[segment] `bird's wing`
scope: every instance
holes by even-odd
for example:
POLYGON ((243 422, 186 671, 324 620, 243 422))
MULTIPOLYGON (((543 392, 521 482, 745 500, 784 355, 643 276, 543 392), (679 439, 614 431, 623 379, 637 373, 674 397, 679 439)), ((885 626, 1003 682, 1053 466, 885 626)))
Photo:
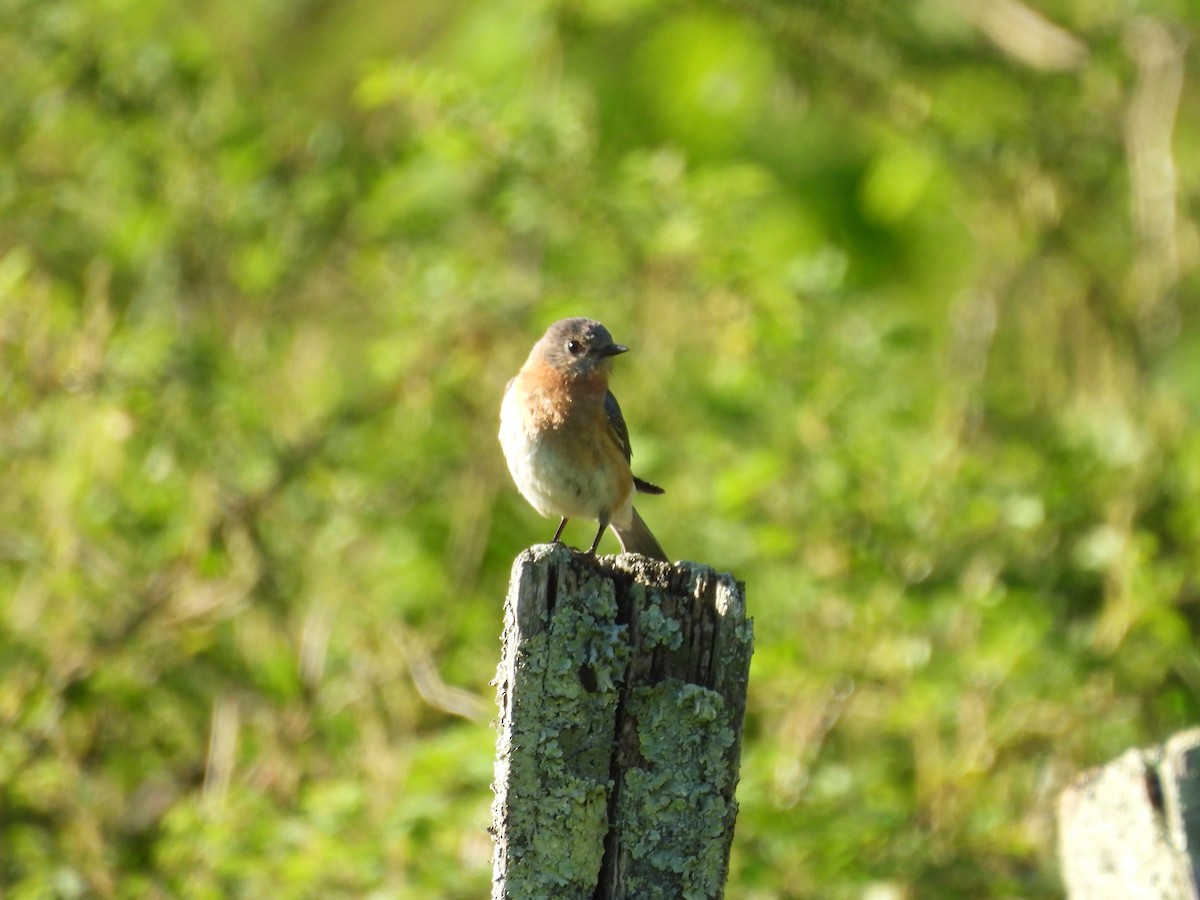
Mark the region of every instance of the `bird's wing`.
POLYGON ((622 450, 627 461, 631 460, 631 449, 627 427, 618 403, 613 393, 608 391, 605 400, 605 410, 610 431, 612 435, 622 450))
MULTIPOLYGON (((605 399, 605 410, 611 435, 623 451, 627 461, 631 460, 631 449, 627 426, 625 422, 618 403, 614 395, 609 391, 605 399)), ((637 477, 633 476, 635 487, 639 493, 660 494, 665 492, 663 488, 637 477)))

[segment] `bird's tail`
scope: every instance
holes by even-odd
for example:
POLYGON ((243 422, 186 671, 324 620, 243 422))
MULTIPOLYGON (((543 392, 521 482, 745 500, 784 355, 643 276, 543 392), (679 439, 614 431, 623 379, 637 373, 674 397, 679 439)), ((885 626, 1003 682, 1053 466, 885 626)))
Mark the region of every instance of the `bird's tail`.
POLYGON ((611 526, 624 552, 629 553, 638 553, 647 557, 667 562, 671 561, 657 540, 635 508, 632 512, 632 522, 628 528, 618 528, 615 524, 611 526))

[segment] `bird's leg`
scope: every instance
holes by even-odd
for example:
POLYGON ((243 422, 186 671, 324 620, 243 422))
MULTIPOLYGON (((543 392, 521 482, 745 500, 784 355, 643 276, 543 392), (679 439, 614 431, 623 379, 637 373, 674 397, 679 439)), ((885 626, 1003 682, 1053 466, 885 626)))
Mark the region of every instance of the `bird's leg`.
POLYGON ((609 523, 609 516, 606 513, 599 518, 599 527, 596 535, 588 551, 588 555, 594 556, 598 547, 598 545, 609 523))
POLYGON ((552 543, 559 543, 560 541, 561 535, 568 521, 567 517, 563 517, 552 539, 552 543))

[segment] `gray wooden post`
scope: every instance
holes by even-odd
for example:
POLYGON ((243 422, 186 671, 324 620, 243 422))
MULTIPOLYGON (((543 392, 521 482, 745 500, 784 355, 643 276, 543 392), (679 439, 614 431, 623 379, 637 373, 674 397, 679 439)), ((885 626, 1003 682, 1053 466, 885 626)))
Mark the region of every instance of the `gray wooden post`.
POLYGON ((693 563, 665 564, 634 555, 588 558, 558 545, 539 545, 523 552, 515 561, 504 614, 503 656, 496 680, 500 714, 493 805, 494 866, 493 899, 591 898, 721 898, 737 808, 735 799, 749 662, 752 650, 752 622, 746 618, 743 586, 727 575, 693 563))
POLYGON ((1198 900, 1200 891, 1200 727, 1176 735, 1161 747, 1131 750, 1109 764, 1085 773, 1061 795, 1059 806, 1059 849, 1064 880, 1070 900, 1198 900))

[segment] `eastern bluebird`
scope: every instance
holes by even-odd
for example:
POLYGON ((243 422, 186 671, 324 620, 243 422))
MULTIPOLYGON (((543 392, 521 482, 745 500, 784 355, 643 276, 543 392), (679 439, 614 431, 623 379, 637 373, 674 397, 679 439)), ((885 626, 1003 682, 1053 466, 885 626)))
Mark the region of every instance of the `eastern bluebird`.
POLYGON ((570 318, 555 322, 535 345, 519 373, 507 384, 501 409, 499 437, 507 463, 518 490, 541 515, 562 517, 553 539, 557 543, 569 518, 597 519, 600 526, 588 552, 594 554, 606 526, 611 526, 623 550, 665 561, 669 559, 632 504, 634 493, 662 494, 664 489, 633 476, 630 466, 631 452, 628 431, 615 396, 607 389, 613 358, 629 349, 614 342, 608 330, 599 322, 585 318, 570 318))

